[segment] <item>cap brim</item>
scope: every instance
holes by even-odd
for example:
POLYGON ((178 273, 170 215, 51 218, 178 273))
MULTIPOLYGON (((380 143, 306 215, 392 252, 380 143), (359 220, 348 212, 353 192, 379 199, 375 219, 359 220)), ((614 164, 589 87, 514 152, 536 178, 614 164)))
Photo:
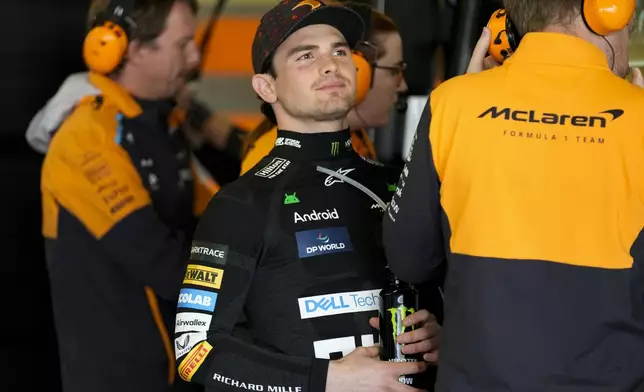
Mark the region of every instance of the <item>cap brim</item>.
POLYGON ((351 48, 355 48, 356 44, 361 40, 364 33, 365 25, 361 16, 354 11, 346 7, 340 6, 326 6, 312 11, 295 24, 285 37, 283 41, 300 29, 312 25, 321 24, 330 25, 340 31, 351 48))

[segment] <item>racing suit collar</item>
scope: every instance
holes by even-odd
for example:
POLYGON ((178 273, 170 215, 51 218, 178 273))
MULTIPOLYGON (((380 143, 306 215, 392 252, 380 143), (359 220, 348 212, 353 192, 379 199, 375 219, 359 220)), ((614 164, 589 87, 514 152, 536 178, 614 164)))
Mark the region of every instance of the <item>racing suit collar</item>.
POLYGON ((141 114, 142 110, 140 106, 132 96, 125 89, 112 79, 98 73, 90 72, 89 77, 89 81, 97 88, 98 88, 105 99, 112 102, 117 106, 119 111, 129 118, 135 117, 141 114))
POLYGON ((318 159, 331 159, 354 156, 356 155, 351 142, 351 137, 349 129, 335 132, 307 133, 296 132, 278 129, 277 134, 277 138, 273 149, 274 153, 282 157, 296 160, 297 159, 311 160, 318 159))
POLYGON ((543 32, 533 32, 525 35, 522 39, 517 51, 504 63, 511 67, 512 64, 523 64, 527 63, 540 64, 551 64, 559 66, 563 65, 579 67, 604 68, 609 71, 608 60, 604 52, 599 48, 591 43, 576 36, 559 33, 543 32))

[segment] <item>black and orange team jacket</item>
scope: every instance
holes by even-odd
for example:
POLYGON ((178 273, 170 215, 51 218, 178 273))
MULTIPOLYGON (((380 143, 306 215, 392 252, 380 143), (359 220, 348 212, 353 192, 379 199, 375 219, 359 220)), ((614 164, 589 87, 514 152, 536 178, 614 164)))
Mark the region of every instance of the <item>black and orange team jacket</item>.
POLYGON ((112 80, 92 73, 89 80, 102 94, 82 100, 53 136, 42 170, 43 233, 47 243, 47 260, 51 283, 55 325, 58 336, 64 388, 66 392, 108 392, 170 391, 175 378, 174 351, 169 336, 173 335, 175 305, 186 265, 190 241, 199 216, 218 187, 206 174, 203 166, 197 166, 185 139, 168 124, 173 103, 136 100, 112 80))
POLYGON ((506 391, 527 392, 644 392, 644 98, 644 91, 613 74, 604 53, 595 46, 574 36, 552 33, 528 33, 513 56, 501 66, 478 74, 466 75, 446 81, 433 92, 420 122, 411 154, 385 216, 384 237, 389 266, 401 279, 416 282, 425 280, 440 263, 447 261, 444 329, 436 390, 440 392, 506 391))

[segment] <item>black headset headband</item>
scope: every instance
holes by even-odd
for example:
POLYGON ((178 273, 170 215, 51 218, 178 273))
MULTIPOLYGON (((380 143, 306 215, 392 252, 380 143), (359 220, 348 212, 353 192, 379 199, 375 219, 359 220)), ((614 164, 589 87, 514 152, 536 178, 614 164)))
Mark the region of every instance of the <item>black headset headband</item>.
POLYGON ((109 0, 108 4, 104 11, 97 16, 96 24, 102 24, 109 21, 119 25, 128 32, 134 27, 134 22, 131 17, 135 7, 135 0, 109 0))

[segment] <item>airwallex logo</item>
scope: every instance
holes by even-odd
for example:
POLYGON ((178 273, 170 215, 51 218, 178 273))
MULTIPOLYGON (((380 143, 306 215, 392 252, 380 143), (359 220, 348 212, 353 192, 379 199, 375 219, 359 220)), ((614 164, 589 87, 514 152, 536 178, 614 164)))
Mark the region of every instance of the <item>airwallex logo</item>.
POLYGON ((348 292, 328 294, 301 298, 298 299, 300 314, 302 319, 314 318, 333 315, 371 311, 377 311, 379 308, 379 303, 380 299, 379 295, 380 289, 376 290, 368 290, 356 292, 348 292))
POLYGON ((593 115, 588 115, 565 113, 543 112, 535 110, 520 109, 505 107, 492 106, 479 115, 478 118, 502 119, 508 121, 534 123, 565 126, 584 127, 593 127, 605 128, 607 124, 620 118, 625 112, 621 109, 611 109, 600 112, 593 115))
POLYGON ((335 227, 333 228, 326 228, 297 232, 295 233, 298 247, 298 253, 300 258, 312 257, 321 255, 349 251, 353 250, 352 244, 346 227, 335 227))

